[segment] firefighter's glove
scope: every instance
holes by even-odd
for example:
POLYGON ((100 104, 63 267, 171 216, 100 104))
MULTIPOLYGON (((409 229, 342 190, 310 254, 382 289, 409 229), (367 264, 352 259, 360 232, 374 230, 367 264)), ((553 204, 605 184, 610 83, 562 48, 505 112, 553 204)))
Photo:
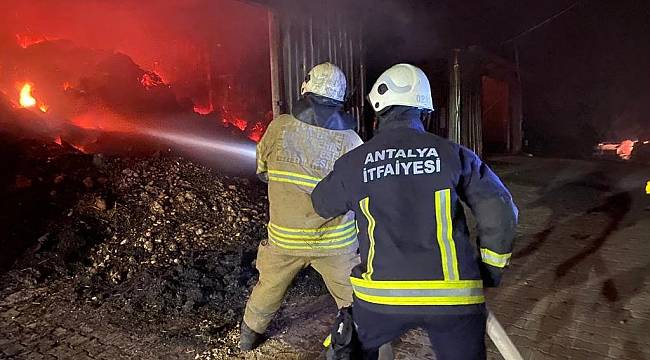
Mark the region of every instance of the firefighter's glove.
POLYGON ((358 340, 354 322, 352 316, 352 307, 347 307, 339 310, 336 320, 331 333, 325 341, 324 345, 327 347, 326 358, 328 360, 352 360, 361 358, 361 347, 358 340))

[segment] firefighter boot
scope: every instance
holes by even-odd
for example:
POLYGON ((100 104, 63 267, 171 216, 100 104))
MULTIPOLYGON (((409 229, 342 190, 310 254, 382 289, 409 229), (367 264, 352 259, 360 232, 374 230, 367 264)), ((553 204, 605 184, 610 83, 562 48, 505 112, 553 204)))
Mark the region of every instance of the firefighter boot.
POLYGON ((241 351, 249 351, 254 349, 263 342, 263 335, 256 332, 249 328, 243 320, 241 326, 241 331, 239 345, 241 351))

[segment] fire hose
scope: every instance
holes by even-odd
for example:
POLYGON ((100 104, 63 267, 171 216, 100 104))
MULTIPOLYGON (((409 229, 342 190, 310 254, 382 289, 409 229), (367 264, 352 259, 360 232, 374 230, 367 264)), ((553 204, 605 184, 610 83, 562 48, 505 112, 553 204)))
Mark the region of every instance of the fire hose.
POLYGON ((492 311, 488 310, 488 315, 486 329, 488 335, 504 359, 505 360, 523 360, 523 358, 503 328, 494 315, 492 311))

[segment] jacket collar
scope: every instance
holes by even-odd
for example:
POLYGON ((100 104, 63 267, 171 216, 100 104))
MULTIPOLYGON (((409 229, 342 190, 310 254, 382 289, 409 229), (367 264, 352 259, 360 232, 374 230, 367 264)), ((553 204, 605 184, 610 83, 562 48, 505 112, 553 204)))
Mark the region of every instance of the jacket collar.
POLYGON ((353 118, 342 111, 343 105, 342 103, 331 99, 308 93, 294 104, 292 115, 298 120, 307 124, 331 130, 343 130, 354 129, 356 126, 356 122, 353 118))
POLYGON ((399 129, 412 129, 418 132, 426 132, 420 118, 421 110, 412 107, 400 106, 394 106, 386 112, 378 116, 378 122, 377 133, 399 129))

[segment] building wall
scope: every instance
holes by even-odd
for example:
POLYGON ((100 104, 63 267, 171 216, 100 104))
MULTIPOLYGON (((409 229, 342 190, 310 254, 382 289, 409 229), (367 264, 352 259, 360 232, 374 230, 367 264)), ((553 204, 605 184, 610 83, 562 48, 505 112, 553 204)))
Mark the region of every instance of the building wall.
POLYGON ((308 9, 294 10, 283 8, 271 8, 270 15, 272 81, 274 108, 275 113, 291 111, 294 103, 300 95, 300 87, 307 73, 314 65, 328 61, 340 67, 346 75, 347 83, 346 109, 357 119, 359 131, 363 134, 365 128, 361 119, 364 113, 366 88, 364 49, 361 23, 352 19, 353 14, 337 12, 337 2, 326 0, 313 5, 308 9))

